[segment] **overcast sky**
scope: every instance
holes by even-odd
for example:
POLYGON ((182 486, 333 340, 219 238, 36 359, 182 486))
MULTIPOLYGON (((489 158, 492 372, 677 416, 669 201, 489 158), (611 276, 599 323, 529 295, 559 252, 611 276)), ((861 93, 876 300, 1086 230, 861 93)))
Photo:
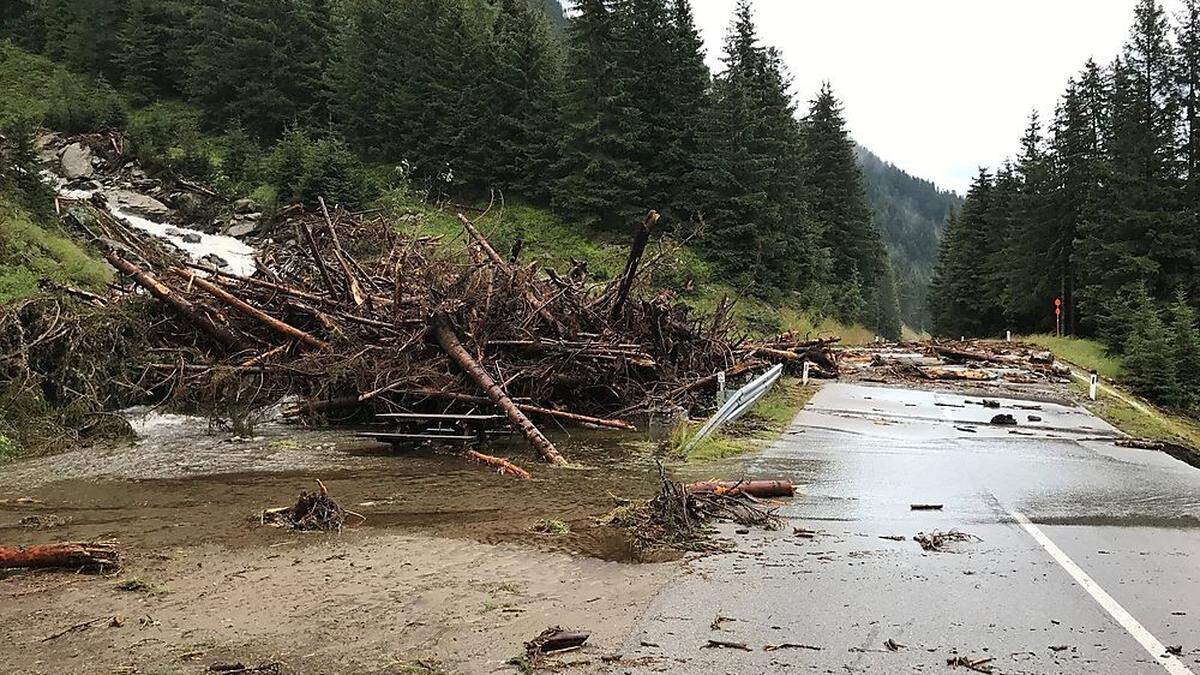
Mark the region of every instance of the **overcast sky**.
MULTIPOLYGON (((797 98, 804 108, 826 78, 844 103, 851 132, 857 140, 886 160, 942 186, 963 192, 980 165, 995 166, 1014 153, 1029 112, 1036 107, 1047 119, 1070 76, 1078 71, 1090 56, 1105 64, 1118 54, 1132 23, 1135 0, 756 0, 757 22, 764 42, 780 47, 794 78, 797 98)), ((720 70, 719 56, 735 0, 693 0, 697 21, 705 36, 710 67, 720 70)))

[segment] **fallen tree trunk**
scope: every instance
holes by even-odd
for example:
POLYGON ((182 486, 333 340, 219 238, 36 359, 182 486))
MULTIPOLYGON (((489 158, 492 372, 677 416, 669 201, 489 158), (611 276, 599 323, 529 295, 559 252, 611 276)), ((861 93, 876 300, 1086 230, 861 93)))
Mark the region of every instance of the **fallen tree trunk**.
POLYGON ((792 497, 795 493, 795 486, 789 481, 704 481, 690 484, 686 486, 687 492, 695 494, 704 493, 712 493, 727 494, 732 496, 743 495, 759 498, 792 497))
POLYGON ((231 307, 263 324, 272 330, 284 336, 296 339, 312 347, 322 351, 330 351, 329 344, 289 324, 269 315, 238 298, 222 288, 195 274, 180 268, 172 268, 171 272, 207 292, 231 307))
POLYGON ((115 542, 69 542, 25 547, 0 547, 0 568, 61 568, 94 571, 112 571, 120 567, 120 555, 115 542))
POLYGON ((524 414, 463 346, 454 331, 447 316, 443 313, 437 313, 431 321, 433 331, 438 343, 446 353, 486 394, 506 415, 510 421, 526 438, 544 460, 554 465, 564 465, 568 463, 554 446, 524 414))
POLYGON ((610 314, 610 321, 616 321, 620 316, 637 273, 641 258, 648 243, 651 230, 660 217, 657 211, 651 210, 648 214, 644 222, 636 226, 634 238, 615 299, 610 314))
POLYGON ((112 250, 106 250, 104 254, 106 260, 115 268, 130 277, 140 286, 144 288, 156 298, 169 305, 190 322, 226 346, 240 351, 248 348, 247 344, 231 331, 215 323, 196 308, 192 303, 175 292, 151 274, 139 268, 112 250))

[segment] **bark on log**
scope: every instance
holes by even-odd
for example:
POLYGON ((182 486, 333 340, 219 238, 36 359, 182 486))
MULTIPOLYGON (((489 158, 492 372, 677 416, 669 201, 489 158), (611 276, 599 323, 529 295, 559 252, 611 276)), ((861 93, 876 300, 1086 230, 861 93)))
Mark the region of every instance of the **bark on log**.
POLYGON ((196 308, 192 303, 175 292, 151 274, 139 268, 112 250, 105 250, 104 257, 112 266, 128 276, 158 299, 174 308, 180 315, 231 349, 240 350, 248 349, 249 345, 231 331, 215 323, 196 308))
POLYGON ((510 421, 526 438, 544 460, 555 465, 565 465, 567 462, 554 446, 514 403, 486 371, 475 360, 461 343, 454 331, 447 316, 441 312, 432 317, 431 325, 435 336, 439 344, 447 354, 486 394, 506 415, 510 421))
POLYGON ((795 486, 789 481, 706 481, 687 485, 687 493, 719 493, 733 495, 742 494, 757 498, 791 497, 795 495, 795 486))
POLYGON ((69 542, 25 547, 0 547, 0 568, 54 568, 85 569, 91 571, 112 571, 120 567, 120 555, 115 542, 69 542))
POLYGON ((634 238, 613 306, 610 313, 610 320, 616 321, 620 316, 637 273, 640 262, 649 239, 651 230, 660 218, 659 213, 651 209, 644 222, 636 226, 634 238))
POLYGON ((519 478, 523 480, 531 480, 532 476, 527 471, 508 460, 502 458, 484 454, 474 450, 467 450, 464 454, 469 459, 493 467, 501 474, 519 478))
POLYGON ((310 346, 322 351, 330 351, 330 345, 306 332, 273 317, 247 303, 233 295, 224 289, 193 273, 180 268, 172 268, 171 272, 207 292, 231 307, 245 315, 258 321, 279 334, 296 339, 310 346))

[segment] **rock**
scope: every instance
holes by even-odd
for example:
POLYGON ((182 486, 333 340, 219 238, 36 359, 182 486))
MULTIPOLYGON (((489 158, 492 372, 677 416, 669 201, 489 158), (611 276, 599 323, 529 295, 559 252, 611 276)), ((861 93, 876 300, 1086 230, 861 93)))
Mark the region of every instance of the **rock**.
POLYGON ((80 143, 73 143, 64 148, 60 161, 64 177, 70 180, 80 178, 89 178, 94 175, 94 168, 92 162, 92 153, 90 148, 80 143))
POLYGON ((239 238, 247 236, 257 231, 259 225, 255 222, 249 221, 239 221, 228 228, 227 232, 231 237, 239 238))
POLYGON ((167 219, 172 213, 171 209, 161 202, 149 196, 129 190, 120 189, 105 193, 111 203, 118 205, 121 209, 149 219, 162 221, 167 219))
POLYGON ((993 425, 1006 426, 1014 426, 1018 424, 1016 419, 1011 415, 1005 414, 994 415, 990 423, 993 425))
POLYGON ((202 257, 200 261, 213 266, 219 269, 228 267, 228 263, 222 258, 215 254, 211 253, 202 257))
POLYGON ((259 210, 257 205, 252 199, 246 198, 237 200, 233 204, 233 209, 235 213, 242 214, 252 213, 259 210))
POLYGON ((191 244, 196 244, 200 243, 202 239, 202 235, 199 233, 193 232, 189 232, 183 234, 181 238, 183 242, 191 244))
POLYGON ((203 207, 203 201, 194 193, 182 192, 172 192, 164 197, 165 202, 177 210, 194 212, 203 207))

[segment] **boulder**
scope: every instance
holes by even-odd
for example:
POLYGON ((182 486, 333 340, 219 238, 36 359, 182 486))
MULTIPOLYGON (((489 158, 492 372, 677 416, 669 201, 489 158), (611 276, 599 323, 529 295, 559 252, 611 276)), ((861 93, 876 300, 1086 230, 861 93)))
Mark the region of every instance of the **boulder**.
POLYGON ((228 262, 216 254, 210 253, 201 258, 200 261, 219 269, 228 267, 228 262))
POLYGON ((152 220, 162 221, 167 219, 172 214, 172 210, 161 202, 147 195, 124 189, 118 189, 106 193, 109 202, 118 205, 121 209, 152 220))
POLYGON ((239 221, 228 228, 227 232, 231 237, 239 238, 247 236, 257 231, 258 227, 258 223, 253 221, 239 221))
POLYGON ((74 143, 65 147, 61 156, 60 161, 64 177, 70 180, 81 178, 91 178, 94 174, 94 168, 92 162, 93 156, 90 148, 80 143, 74 143))
POLYGON ((257 205, 252 199, 246 198, 237 200, 233 204, 233 209, 235 213, 242 214, 248 214, 259 210, 257 205))
POLYGON ((189 232, 183 234, 181 238, 183 242, 192 244, 196 244, 200 243, 202 239, 202 235, 199 233, 193 232, 189 232))

